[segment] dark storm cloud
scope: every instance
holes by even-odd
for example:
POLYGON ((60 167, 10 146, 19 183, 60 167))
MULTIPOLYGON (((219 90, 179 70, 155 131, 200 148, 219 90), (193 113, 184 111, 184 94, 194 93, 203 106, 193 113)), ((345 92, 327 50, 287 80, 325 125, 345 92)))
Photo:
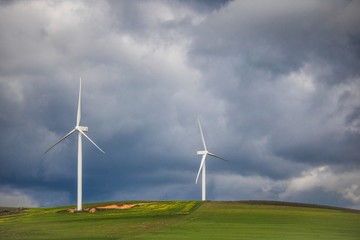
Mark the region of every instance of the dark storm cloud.
POLYGON ((305 1, 296 4, 284 1, 265 2, 261 1, 237 1, 208 17, 208 20, 198 26, 191 52, 192 62, 202 69, 206 86, 211 89, 214 95, 225 99, 230 123, 241 134, 245 135, 246 142, 254 138, 267 137, 271 150, 279 157, 317 165, 326 162, 342 162, 347 161, 358 164, 357 142, 352 142, 350 146, 348 140, 353 133, 346 130, 345 120, 351 118, 353 105, 357 106, 359 83, 359 60, 357 46, 350 36, 359 34, 359 30, 353 26, 357 20, 353 9, 359 9, 359 4, 355 2, 337 2, 331 5, 320 1, 305 1), (345 103, 340 102, 343 94, 350 95, 345 103))
POLYGON ((194 153, 202 147, 196 117, 201 118, 209 150, 231 161, 227 163, 209 158, 207 166, 209 199, 266 199, 300 201, 360 207, 359 177, 359 115, 360 101, 358 3, 354 1, 339 1, 335 2, 311 1, 291 2, 283 1, 155 1, 14 1, 0 6, 0 130, 2 134, 0 141, 0 205, 11 203, 46 206, 74 203, 76 198, 76 137, 72 136, 44 156, 40 154, 75 126, 79 76, 83 78, 82 124, 89 127, 89 136, 106 152, 105 156, 84 139, 84 202, 130 199, 200 199, 200 186, 194 183, 200 160, 194 153), (323 197, 317 198, 314 193, 324 191, 323 197))
POLYGON ((225 6, 228 3, 232 1, 233 0, 187 0, 183 1, 180 1, 178 2, 188 4, 192 7, 193 7, 199 11, 207 11, 215 9, 215 10, 220 9, 220 8, 225 6))
MULTIPOLYGON (((223 100, 227 125, 224 135, 228 139, 222 147, 236 159, 234 171, 247 175, 258 174, 275 179, 290 179, 298 175, 303 170, 316 166, 327 165, 346 172, 359 168, 358 131, 356 110, 359 105, 359 67, 358 44, 353 36, 359 36, 359 30, 355 26, 360 21, 354 10, 360 8, 359 3, 346 1, 329 4, 319 1, 304 1, 296 4, 283 1, 236 1, 210 16, 194 29, 194 40, 190 49, 190 62, 201 69, 204 87, 211 90, 212 95, 223 100)), ((299 190, 311 199, 311 191, 305 193, 299 190)), ((240 193, 236 196, 246 197, 240 193)))

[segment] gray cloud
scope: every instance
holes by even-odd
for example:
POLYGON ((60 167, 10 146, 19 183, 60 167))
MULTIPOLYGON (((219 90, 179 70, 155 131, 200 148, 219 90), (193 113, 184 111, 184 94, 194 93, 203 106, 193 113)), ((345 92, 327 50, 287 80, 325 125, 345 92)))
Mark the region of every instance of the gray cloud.
POLYGON ((155 1, 53 1, 13 1, 0 5, 0 129, 2 133, 0 140, 0 205, 24 193, 27 204, 45 206, 74 203, 76 195, 76 137, 70 138, 42 157, 44 150, 74 127, 75 123, 79 76, 83 79, 82 124, 89 126, 89 136, 107 153, 103 156, 88 142, 84 142, 84 201, 97 201, 129 199, 200 199, 200 186, 194 183, 200 160, 194 152, 202 146, 195 118, 200 115, 209 149, 230 160, 228 164, 209 158, 209 199, 267 199, 300 201, 358 207, 358 186, 354 177, 359 171, 359 100, 360 96, 358 11, 360 7, 356 1, 339 1, 335 2, 307 1, 292 3, 285 1, 155 1), (327 169, 304 188, 294 187, 299 181, 320 168, 327 169), (326 185, 329 177, 336 179, 348 179, 340 184, 326 185), (325 193, 320 198, 315 195, 319 189, 325 193))

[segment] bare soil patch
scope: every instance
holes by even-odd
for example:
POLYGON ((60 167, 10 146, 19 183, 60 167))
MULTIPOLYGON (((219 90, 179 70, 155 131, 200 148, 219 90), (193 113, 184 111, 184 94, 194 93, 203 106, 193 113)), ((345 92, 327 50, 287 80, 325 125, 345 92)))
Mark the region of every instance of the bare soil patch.
POLYGON ((150 202, 146 203, 141 203, 125 204, 111 204, 109 205, 96 207, 96 209, 129 209, 137 206, 144 205, 153 204, 153 202, 150 202))
MULTIPOLYGON (((85 208, 84 211, 92 213, 97 212, 97 210, 119 210, 130 209, 137 206, 143 205, 154 204, 154 202, 147 202, 143 203, 137 203, 119 204, 112 204, 101 206, 94 207, 90 208, 85 208)), ((69 213, 73 213, 78 212, 74 209, 68 209, 67 212, 69 213)))

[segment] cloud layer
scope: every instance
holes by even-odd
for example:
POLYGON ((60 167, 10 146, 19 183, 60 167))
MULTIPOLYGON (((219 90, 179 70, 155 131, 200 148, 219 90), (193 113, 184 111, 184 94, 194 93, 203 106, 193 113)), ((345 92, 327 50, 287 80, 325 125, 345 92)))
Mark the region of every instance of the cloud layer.
POLYGON ((76 137, 71 137, 42 157, 45 150, 74 127, 75 123, 79 76, 83 78, 82 124, 89 127, 89 136, 107 153, 103 155, 88 142, 84 142, 84 202, 135 199, 200 199, 200 186, 194 183, 200 160, 194 153, 201 148, 201 141, 196 123, 197 116, 201 118, 208 146, 214 152, 230 160, 229 164, 208 158, 208 199, 259 199, 297 201, 359 208, 360 137, 360 31, 358 27, 360 4, 355 1, 304 1, 293 3, 278 0, 266 1, 150 1, 13 1, 0 3, 0 131, 0 205, 6 205, 14 199, 16 203, 32 206, 50 206, 76 203, 76 137))

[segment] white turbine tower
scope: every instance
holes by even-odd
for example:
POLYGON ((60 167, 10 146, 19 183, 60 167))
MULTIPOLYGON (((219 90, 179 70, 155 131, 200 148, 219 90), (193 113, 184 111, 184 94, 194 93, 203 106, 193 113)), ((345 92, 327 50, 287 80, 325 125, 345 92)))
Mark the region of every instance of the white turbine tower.
POLYGON ((49 151, 55 146, 62 141, 68 137, 76 131, 78 132, 78 158, 77 185, 77 211, 81 211, 82 209, 82 135, 86 137, 92 144, 102 152, 105 153, 102 149, 96 145, 94 141, 89 138, 89 137, 84 133, 88 131, 88 127, 80 125, 81 115, 81 77, 80 79, 79 96, 78 100, 78 104, 77 115, 76 124, 75 128, 68 133, 48 149, 44 154, 45 154, 49 151))
POLYGON ((197 151, 197 155, 202 155, 201 163, 200 166, 196 179, 196 185, 202 169, 202 201, 205 201, 206 199, 206 159, 207 155, 217 158, 222 160, 227 161, 227 160, 220 157, 214 154, 209 152, 207 149, 203 133, 200 121, 198 118, 198 122, 200 130, 204 150, 200 151, 197 151))

